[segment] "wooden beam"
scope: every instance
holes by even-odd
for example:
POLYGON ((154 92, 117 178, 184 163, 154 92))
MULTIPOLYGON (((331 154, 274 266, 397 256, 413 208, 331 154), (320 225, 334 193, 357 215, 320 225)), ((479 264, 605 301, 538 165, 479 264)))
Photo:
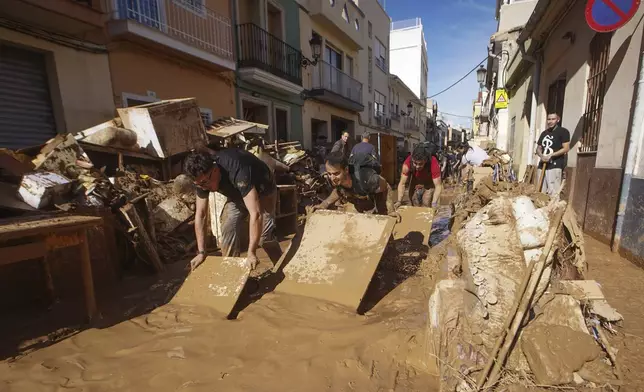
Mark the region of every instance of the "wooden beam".
POLYGON ((4 247, 0 248, 2 255, 0 259, 0 265, 5 265, 32 259, 42 258, 47 254, 46 244, 42 241, 27 244, 4 247))

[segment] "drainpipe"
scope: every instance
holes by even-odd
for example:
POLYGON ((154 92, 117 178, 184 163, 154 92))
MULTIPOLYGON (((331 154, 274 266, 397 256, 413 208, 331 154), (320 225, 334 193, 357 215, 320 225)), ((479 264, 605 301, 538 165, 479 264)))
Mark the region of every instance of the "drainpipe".
POLYGON ((644 52, 643 49, 640 54, 639 69, 636 96, 635 107, 631 129, 629 131, 630 135, 627 154, 626 164, 624 169, 615 229, 612 246, 612 251, 617 252, 619 251, 628 201, 628 197, 630 192, 631 182, 637 166, 640 161, 642 152, 642 145, 644 133, 644 52))

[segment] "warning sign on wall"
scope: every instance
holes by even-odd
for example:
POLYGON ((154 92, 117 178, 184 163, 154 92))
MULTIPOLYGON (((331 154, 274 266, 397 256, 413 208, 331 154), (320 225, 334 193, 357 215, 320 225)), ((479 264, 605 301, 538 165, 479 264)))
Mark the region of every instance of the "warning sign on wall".
POLYGON ((508 107, 509 100, 505 89, 497 89, 495 92, 495 109, 503 109, 508 107))

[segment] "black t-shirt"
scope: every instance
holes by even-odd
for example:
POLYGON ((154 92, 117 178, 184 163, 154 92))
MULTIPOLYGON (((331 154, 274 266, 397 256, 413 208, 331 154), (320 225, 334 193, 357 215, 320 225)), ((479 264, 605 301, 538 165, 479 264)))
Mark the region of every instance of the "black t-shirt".
MULTIPOLYGON (((230 148, 219 151, 214 155, 213 160, 219 166, 221 173, 221 177, 218 192, 230 199, 235 200, 241 200, 255 187, 260 196, 266 195, 273 191, 275 187, 272 174, 268 166, 259 158, 247 151, 235 148, 230 148)), ((196 195, 201 198, 208 198, 209 191, 197 188, 196 195)))
MULTIPOLYGON (((555 126, 554 128, 548 129, 542 132, 538 140, 538 145, 542 147, 542 155, 550 155, 556 152, 562 148, 564 143, 570 142, 570 134, 568 130, 560 126, 555 126)), ((564 169, 566 165, 566 154, 552 159, 547 164, 546 169, 564 169)))

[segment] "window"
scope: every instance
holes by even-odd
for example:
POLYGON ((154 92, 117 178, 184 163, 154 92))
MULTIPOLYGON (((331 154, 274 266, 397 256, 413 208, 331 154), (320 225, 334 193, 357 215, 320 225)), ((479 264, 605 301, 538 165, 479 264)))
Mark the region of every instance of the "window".
POLYGON ((385 114, 386 97, 382 94, 376 90, 375 89, 374 96, 375 105, 374 108, 374 115, 377 116, 381 116, 385 114))
POLYGON ((206 13, 205 0, 173 0, 173 3, 181 7, 186 9, 191 12, 203 17, 205 17, 206 13))
POLYGON ((386 72, 387 68, 387 54, 386 52, 387 50, 380 40, 376 39, 375 42, 375 62, 378 67, 382 70, 386 72))
POLYGON ((581 140, 580 152, 593 152, 597 151, 601 121, 601 115, 606 86, 606 79, 612 34, 608 33, 597 33, 591 42, 590 47, 590 69, 589 76, 587 80, 587 94, 586 109, 584 115, 584 122, 581 140))
POLYGON ((275 134, 276 140, 283 141, 287 141, 289 132, 289 123, 288 119, 289 115, 288 110, 276 107, 275 106, 274 111, 275 134))
POLYGON ((327 45, 325 49, 324 57, 326 62, 327 62, 337 69, 341 70, 343 69, 342 64, 342 54, 338 51, 331 47, 327 45))
POLYGON ((368 22, 368 38, 371 39, 372 37, 372 24, 369 20, 368 22))
POLYGON ((201 117, 205 127, 207 127, 211 125, 213 121, 213 116, 212 111, 211 109, 203 108, 199 108, 201 117))
POLYGON ((349 56, 346 56, 346 67, 345 71, 349 76, 353 77, 353 58, 349 56))
POLYGON ((566 83, 566 76, 567 75, 563 74, 554 82, 549 86, 548 94, 547 109, 548 114, 552 113, 556 113, 563 119, 564 100, 566 83))
POLYGON ((372 92, 373 72, 373 51, 371 47, 368 47, 368 90, 370 94, 372 92))

